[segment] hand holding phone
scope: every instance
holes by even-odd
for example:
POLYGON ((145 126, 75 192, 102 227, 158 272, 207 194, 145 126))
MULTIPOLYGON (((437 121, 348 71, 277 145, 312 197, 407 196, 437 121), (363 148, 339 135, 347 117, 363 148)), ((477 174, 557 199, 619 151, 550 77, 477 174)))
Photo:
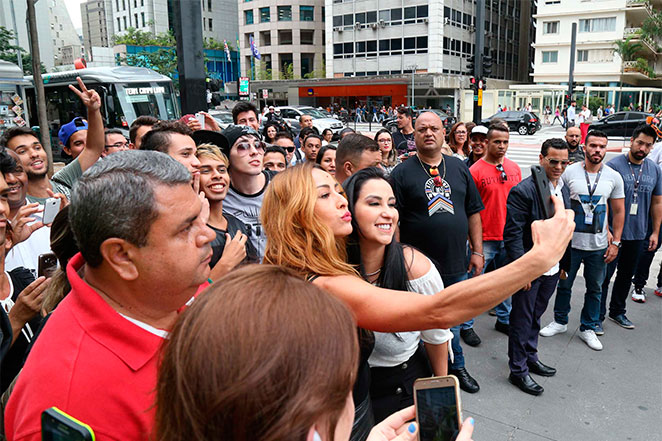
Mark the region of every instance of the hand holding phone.
POLYGON ((419 441, 454 441, 458 436, 461 425, 461 409, 459 389, 459 382, 455 376, 448 376, 417 379, 414 384, 414 398, 416 409, 416 420, 419 427, 419 441))
POLYGON ((43 276, 47 278, 51 277, 55 271, 58 263, 56 255, 53 253, 48 253, 39 255, 38 260, 38 277, 43 276))
POLYGON ((49 198, 45 201, 42 222, 45 225, 51 224, 60 210, 61 200, 58 198, 49 198))
POLYGON ((195 114, 195 116, 197 120, 200 125, 200 130, 204 130, 205 128, 205 116, 203 113, 199 112, 195 114))

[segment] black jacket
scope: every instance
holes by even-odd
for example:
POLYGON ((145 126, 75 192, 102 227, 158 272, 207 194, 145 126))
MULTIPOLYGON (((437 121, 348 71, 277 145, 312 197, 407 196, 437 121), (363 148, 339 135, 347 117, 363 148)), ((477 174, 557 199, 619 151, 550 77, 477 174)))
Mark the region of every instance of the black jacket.
MULTIPOLYGON (((544 213, 538 196, 533 178, 530 176, 523 180, 516 186, 512 188, 507 199, 507 213, 503 236, 505 249, 507 253, 509 261, 514 261, 520 257, 532 248, 533 244, 531 232, 531 224, 536 220, 544 219, 544 213)), ((561 190, 565 207, 570 209, 570 196, 568 186, 563 186, 561 190)), ((561 267, 566 268, 562 263, 561 267)))

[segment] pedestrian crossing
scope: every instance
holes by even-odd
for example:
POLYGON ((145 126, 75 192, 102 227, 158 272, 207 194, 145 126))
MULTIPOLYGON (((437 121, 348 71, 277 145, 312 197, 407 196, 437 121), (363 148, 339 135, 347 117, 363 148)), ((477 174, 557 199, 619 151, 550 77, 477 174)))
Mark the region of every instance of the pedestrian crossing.
MULTIPOLYGON (((517 163, 520 167, 522 171, 522 176, 525 177, 529 175, 531 165, 539 164, 539 158, 540 150, 539 146, 533 146, 525 147, 509 146, 506 155, 507 158, 517 163)), ((620 153, 611 151, 606 154, 604 162, 607 162, 620 153)))

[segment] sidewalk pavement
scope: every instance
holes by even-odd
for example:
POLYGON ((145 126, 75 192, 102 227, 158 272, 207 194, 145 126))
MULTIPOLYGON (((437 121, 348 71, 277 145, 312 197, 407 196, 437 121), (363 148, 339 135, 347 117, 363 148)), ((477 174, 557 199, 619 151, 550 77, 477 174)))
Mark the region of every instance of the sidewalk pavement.
MULTIPOLYGON (((468 371, 479 382, 481 389, 477 394, 461 393, 463 417, 473 416, 476 421, 473 439, 477 441, 578 441, 658 441, 662 440, 662 321, 662 299, 653 294, 661 258, 657 255, 651 267, 651 275, 646 290, 648 294, 646 304, 633 303, 628 295, 627 315, 637 327, 633 330, 624 330, 608 319, 604 323, 605 336, 599 337, 604 346, 602 351, 592 351, 578 336, 579 319, 585 287, 581 267, 574 285, 567 333, 539 339, 540 360, 557 369, 557 375, 548 378, 532 375, 545 389, 545 393, 537 397, 526 394, 508 382, 507 337, 494 329, 495 318, 484 314, 477 318, 475 328, 483 341, 479 347, 474 348, 463 345, 468 371)), ((554 295, 541 322, 544 328, 553 318, 554 295)))

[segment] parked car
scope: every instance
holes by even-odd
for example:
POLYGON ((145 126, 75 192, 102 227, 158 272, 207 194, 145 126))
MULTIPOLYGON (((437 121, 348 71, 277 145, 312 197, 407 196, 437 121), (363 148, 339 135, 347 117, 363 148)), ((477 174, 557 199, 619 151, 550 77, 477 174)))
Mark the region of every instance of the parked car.
POLYGON ((493 118, 499 118, 504 120, 507 122, 510 131, 515 131, 521 135, 532 135, 541 128, 540 120, 535 113, 527 111, 502 111, 482 120, 481 124, 488 126, 493 118))
POLYGON ((230 111, 218 110, 213 110, 213 109, 208 112, 216 121, 219 125, 221 129, 225 129, 229 125, 233 123, 232 113, 230 111))
POLYGON ((310 115, 313 119, 313 126, 318 132, 320 135, 326 128, 331 129, 334 134, 334 138, 337 138, 339 133, 344 127, 343 123, 338 119, 328 117, 320 111, 310 106, 280 106, 275 109, 280 110, 281 116, 284 120, 290 123, 296 122, 298 125, 300 116, 305 115, 310 115))
POLYGON ((614 136, 631 137, 636 127, 641 124, 646 122, 646 117, 652 117, 653 115, 649 113, 633 111, 621 111, 604 117, 598 121, 593 122, 590 127, 591 130, 600 130, 604 132, 609 136, 614 136))
MULTIPOLYGON (((456 117, 447 115, 444 111, 435 109, 425 109, 419 113, 429 112, 433 112, 439 116, 445 129, 447 134, 450 132, 451 128, 456 122, 456 117)), ((398 130, 397 125, 397 117, 393 116, 385 119, 382 123, 382 126, 388 130, 393 133, 398 130)), ((415 111, 414 116, 413 124, 418 114, 415 111)))

